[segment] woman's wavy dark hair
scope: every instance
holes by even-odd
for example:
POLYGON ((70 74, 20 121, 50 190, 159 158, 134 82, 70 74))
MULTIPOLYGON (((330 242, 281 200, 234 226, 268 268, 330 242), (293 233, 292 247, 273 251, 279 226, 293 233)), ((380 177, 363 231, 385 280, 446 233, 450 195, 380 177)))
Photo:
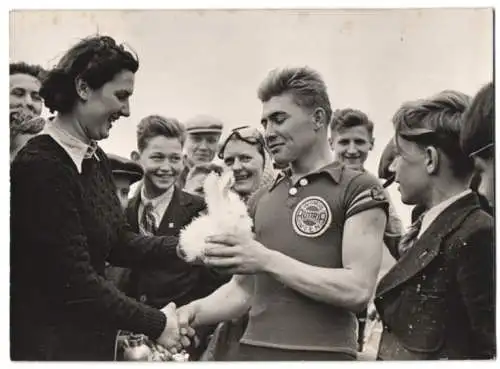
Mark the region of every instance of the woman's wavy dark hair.
POLYGON ((139 67, 138 56, 125 49, 123 45, 118 45, 114 39, 108 36, 92 36, 82 40, 68 50, 60 60, 56 67, 50 70, 42 82, 40 93, 48 109, 52 112, 57 111, 61 113, 66 113, 72 110, 78 98, 75 82, 77 78, 81 78, 91 89, 98 89, 111 80, 121 71, 126 70, 135 73, 139 67))

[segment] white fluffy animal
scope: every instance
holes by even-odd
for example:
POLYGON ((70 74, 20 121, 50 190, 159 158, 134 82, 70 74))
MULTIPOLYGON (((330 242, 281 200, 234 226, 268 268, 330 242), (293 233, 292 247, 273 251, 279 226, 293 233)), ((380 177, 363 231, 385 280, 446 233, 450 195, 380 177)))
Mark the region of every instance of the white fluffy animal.
POLYGON ((178 255, 187 262, 194 262, 203 260, 204 252, 208 246, 205 241, 205 238, 212 235, 230 234, 240 239, 244 242, 253 238, 252 229, 252 221, 248 214, 246 205, 232 189, 235 179, 232 171, 226 171, 220 176, 213 172, 208 175, 204 183, 204 190, 208 213, 195 219, 180 232, 180 238, 178 248, 178 255))

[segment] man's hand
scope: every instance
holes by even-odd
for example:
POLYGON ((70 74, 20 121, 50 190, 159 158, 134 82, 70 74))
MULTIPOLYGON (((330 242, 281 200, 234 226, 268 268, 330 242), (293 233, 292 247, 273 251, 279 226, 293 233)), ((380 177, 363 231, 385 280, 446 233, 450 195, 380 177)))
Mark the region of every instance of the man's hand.
POLYGON ((273 251, 253 239, 245 243, 231 235, 218 235, 207 237, 206 242, 211 245, 206 249, 203 262, 208 266, 218 269, 231 274, 255 274, 265 271, 273 251))
POLYGON ((189 304, 177 309, 177 316, 181 338, 181 342, 184 347, 188 347, 193 341, 195 347, 199 345, 199 340, 196 336, 195 331, 192 327, 195 317, 195 310, 193 304, 189 304))
POLYGON ((176 307, 175 303, 170 303, 166 306, 162 310, 166 317, 166 325, 163 332, 157 340, 157 342, 168 350, 172 353, 176 353, 177 351, 181 349, 181 337, 180 332, 179 325, 176 312, 176 307))

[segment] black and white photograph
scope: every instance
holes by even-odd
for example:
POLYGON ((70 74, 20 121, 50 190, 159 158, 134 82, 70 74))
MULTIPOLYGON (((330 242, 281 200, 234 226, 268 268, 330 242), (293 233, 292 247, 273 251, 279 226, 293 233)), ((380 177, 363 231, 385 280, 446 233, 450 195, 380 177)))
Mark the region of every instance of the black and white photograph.
POLYGON ((141 362, 450 361, 496 361, 496 320, 494 7, 416 8, 284 8, 112 9, 9 9, 9 159, 5 183, 9 183, 7 268, 9 281, 4 294, 8 305, 8 352, 11 362, 141 362))

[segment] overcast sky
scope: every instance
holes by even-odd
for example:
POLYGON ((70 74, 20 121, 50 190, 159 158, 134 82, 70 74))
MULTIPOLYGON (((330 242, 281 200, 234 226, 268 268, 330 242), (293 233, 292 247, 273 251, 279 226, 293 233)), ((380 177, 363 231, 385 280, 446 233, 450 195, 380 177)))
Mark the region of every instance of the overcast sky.
POLYGON ((214 115, 222 119, 228 129, 243 124, 259 125, 261 105, 256 96, 257 86, 270 70, 276 67, 307 65, 319 71, 327 83, 333 108, 351 107, 364 110, 375 123, 376 146, 368 160, 367 167, 375 172, 381 151, 393 133, 390 119, 403 101, 429 96, 444 89, 455 89, 471 94, 492 79, 493 61, 493 19, 491 10, 354 10, 344 11, 331 9, 323 11, 176 11, 24 11, 11 13, 10 61, 24 61, 50 67, 54 65, 65 50, 80 38, 98 32, 128 43, 140 56, 140 68, 136 76, 136 89, 131 101, 131 117, 118 122, 112 130, 110 138, 101 144, 105 150, 127 156, 134 149, 136 123, 147 114, 160 114, 184 120, 199 113, 214 115))

